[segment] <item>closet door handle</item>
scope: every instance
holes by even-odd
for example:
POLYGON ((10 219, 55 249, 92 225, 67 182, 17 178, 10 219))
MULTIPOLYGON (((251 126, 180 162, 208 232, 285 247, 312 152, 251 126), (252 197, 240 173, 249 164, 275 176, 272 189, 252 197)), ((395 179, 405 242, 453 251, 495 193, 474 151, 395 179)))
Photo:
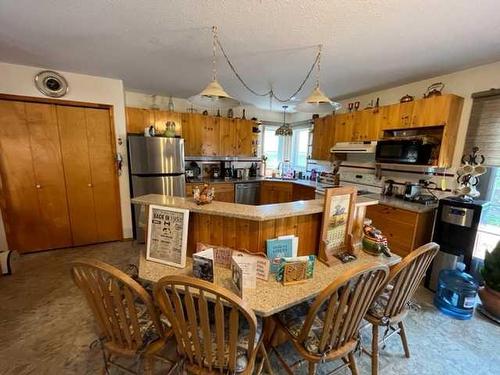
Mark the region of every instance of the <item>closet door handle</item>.
POLYGON ((35 186, 38 190, 39 188, 40 190, 41 186, 40 184, 36 184, 35 186))
POLYGON ((88 187, 92 187, 92 184, 90 183, 89 182, 88 187))

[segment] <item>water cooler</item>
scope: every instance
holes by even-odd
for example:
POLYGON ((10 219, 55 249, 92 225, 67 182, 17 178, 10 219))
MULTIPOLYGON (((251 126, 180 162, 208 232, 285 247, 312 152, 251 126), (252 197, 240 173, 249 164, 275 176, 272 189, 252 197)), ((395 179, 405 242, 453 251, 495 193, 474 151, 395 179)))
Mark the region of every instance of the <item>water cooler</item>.
POLYGON ((440 200, 434 227, 433 241, 440 245, 440 250, 436 256, 427 274, 425 282, 425 286, 435 292, 437 284, 439 273, 442 269, 456 269, 456 263, 460 261, 464 263, 466 267, 466 272, 474 274, 475 268, 473 260, 473 254, 476 236, 483 209, 489 202, 477 200, 471 201, 456 197, 445 198, 440 200))

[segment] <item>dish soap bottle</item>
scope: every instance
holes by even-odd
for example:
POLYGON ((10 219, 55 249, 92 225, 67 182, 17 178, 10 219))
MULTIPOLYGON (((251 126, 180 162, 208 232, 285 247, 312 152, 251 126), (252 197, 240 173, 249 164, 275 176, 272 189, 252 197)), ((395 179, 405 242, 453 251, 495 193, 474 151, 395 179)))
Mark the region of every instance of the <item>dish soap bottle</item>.
POLYGON ((454 318, 462 320, 467 320, 471 318, 474 310, 478 287, 477 281, 470 275, 465 272, 465 263, 457 263, 456 269, 453 270, 449 269, 440 271, 437 289, 434 299, 434 304, 440 311, 454 318))

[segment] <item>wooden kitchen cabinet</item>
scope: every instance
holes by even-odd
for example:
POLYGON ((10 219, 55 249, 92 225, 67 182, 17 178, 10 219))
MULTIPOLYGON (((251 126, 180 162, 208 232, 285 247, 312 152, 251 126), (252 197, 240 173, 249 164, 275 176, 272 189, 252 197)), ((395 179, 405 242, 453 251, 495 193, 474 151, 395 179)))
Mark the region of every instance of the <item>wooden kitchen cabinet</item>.
POLYGON ((248 120, 244 119, 235 119, 236 127, 236 156, 254 156, 253 148, 253 121, 248 120))
POLYGON ((237 129, 236 128, 236 119, 232 119, 220 117, 215 120, 219 122, 220 136, 220 154, 224 156, 233 156, 237 155, 236 134, 237 129))
MULTIPOLYGON (((217 201, 234 203, 235 197, 234 183, 216 183, 209 186, 214 187, 215 195, 214 201, 217 201)), ((193 190, 197 185, 201 189, 204 183, 186 183, 186 197, 193 197, 193 190)))
POLYGON ((177 112, 158 110, 150 110, 154 118, 155 130, 160 134, 164 133, 166 127, 166 123, 170 121, 175 123, 175 134, 178 136, 182 136, 182 124, 181 113, 177 112))
POLYGON ((311 158, 314 160, 330 160, 330 149, 334 146, 335 142, 335 116, 329 115, 314 120, 314 126, 312 144, 312 149, 311 158))
POLYGON ((299 183, 294 183, 292 189, 292 201, 305 200, 311 200, 316 198, 315 188, 313 187, 297 184, 299 183))
POLYGON ((383 130, 388 129, 394 129, 407 128, 411 127, 412 116, 413 112, 414 102, 409 102, 407 103, 399 103, 386 106, 383 112, 382 117, 380 124, 380 128, 383 130))
POLYGON ((147 109, 130 107, 126 107, 126 111, 127 133, 143 134, 145 128, 155 124, 154 114, 151 110, 147 109))
POLYGON ((368 206, 367 209, 366 217, 372 220, 372 224, 377 228, 381 230, 384 235, 387 236, 389 247, 391 251, 403 257, 420 246, 431 241, 434 216, 434 210, 422 213, 419 213, 411 211, 388 206, 379 203, 378 205, 368 206))
POLYGON ((347 142, 351 141, 353 136, 354 118, 352 113, 346 113, 340 114, 335 116, 336 120, 335 121, 335 130, 334 143, 341 142, 347 142))
POLYGON ((412 126, 415 127, 442 125, 446 125, 452 122, 456 122, 462 108, 463 103, 463 99, 457 96, 449 94, 438 96, 425 99, 420 99, 415 101, 412 119, 412 126))
POLYGON ((293 199, 293 184, 288 182, 270 181, 262 181, 261 184, 260 195, 260 204, 267 204, 280 203, 291 202, 293 199))

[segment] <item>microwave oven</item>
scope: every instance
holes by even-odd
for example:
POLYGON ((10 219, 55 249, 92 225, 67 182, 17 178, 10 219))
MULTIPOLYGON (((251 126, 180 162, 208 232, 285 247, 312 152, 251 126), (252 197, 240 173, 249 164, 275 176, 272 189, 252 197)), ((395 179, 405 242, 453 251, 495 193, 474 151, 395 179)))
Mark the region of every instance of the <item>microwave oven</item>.
POLYGON ((412 138, 397 138, 385 139, 378 141, 376 148, 376 162, 381 163, 413 164, 414 165, 432 165, 435 160, 435 151, 437 147, 437 144, 430 142, 423 137, 416 137, 412 138))

